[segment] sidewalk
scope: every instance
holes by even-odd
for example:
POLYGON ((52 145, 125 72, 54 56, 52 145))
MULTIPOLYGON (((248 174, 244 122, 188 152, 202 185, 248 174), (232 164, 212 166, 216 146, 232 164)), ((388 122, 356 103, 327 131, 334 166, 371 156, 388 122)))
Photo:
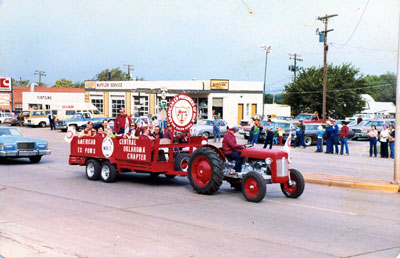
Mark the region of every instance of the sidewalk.
MULTIPOLYGON (((321 184, 329 186, 357 188, 361 189, 385 191, 388 192, 400 192, 400 185, 395 185, 391 184, 394 172, 394 161, 390 159, 374 158, 369 158, 369 143, 366 141, 349 141, 350 156, 326 154, 324 153, 315 153, 316 146, 308 147, 304 149, 298 148, 292 148, 290 154, 293 158, 293 162, 289 167, 299 170, 303 175, 307 183, 316 184, 321 184)), ((243 137, 237 136, 238 142, 242 144, 246 141, 240 139, 243 137)), ((283 149, 279 146, 273 146, 273 149, 283 149)), ((261 143, 255 147, 262 147, 261 143)))
POLYGON ((381 180, 365 178, 346 176, 332 175, 326 174, 312 173, 302 172, 303 176, 305 180, 305 182, 310 183, 320 184, 330 186, 346 187, 363 189, 372 190, 384 191, 389 192, 400 192, 400 185, 395 185, 390 183, 390 181, 381 180))

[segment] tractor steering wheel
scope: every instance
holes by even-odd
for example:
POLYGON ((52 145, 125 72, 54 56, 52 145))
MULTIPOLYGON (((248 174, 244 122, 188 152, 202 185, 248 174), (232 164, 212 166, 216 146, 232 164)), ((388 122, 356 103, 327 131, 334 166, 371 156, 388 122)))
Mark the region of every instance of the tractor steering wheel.
POLYGON ((255 146, 254 145, 254 143, 247 143, 240 146, 242 148, 247 148, 255 146))

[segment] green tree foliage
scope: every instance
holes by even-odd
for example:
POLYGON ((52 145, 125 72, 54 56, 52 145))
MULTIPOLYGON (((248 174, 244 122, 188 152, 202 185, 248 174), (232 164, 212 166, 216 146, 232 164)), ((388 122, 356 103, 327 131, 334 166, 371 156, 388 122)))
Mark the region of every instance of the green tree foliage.
POLYGON ((391 102, 395 103, 396 101, 396 75, 392 73, 387 73, 379 76, 375 75, 367 75, 365 78, 367 82, 369 89, 368 93, 373 97, 375 101, 382 102, 391 102))
POLYGON ((12 85, 15 86, 28 86, 30 85, 30 81, 28 80, 16 80, 13 78, 11 78, 12 82, 12 85))
POLYGON ((72 86, 73 84, 71 80, 68 80, 64 78, 60 78, 62 79, 56 81, 55 85, 51 87, 60 88, 72 88, 72 86))
POLYGON ((99 81, 126 81, 130 80, 127 74, 119 68, 115 68, 110 70, 108 69, 103 70, 103 71, 96 75, 96 80, 99 81), (110 80, 109 77, 109 73, 110 75, 110 80))
MULTIPOLYGON (((360 71, 349 64, 344 64, 340 66, 334 66, 330 64, 327 68, 327 94, 326 98, 327 102, 327 116, 338 119, 347 117, 360 112, 366 103, 361 99, 361 94, 367 93, 367 83, 364 77, 358 73, 360 71)), ((282 95, 284 103, 290 105, 292 109, 292 114, 297 115, 298 113, 307 112, 312 113, 316 111, 322 115, 322 101, 323 79, 323 68, 310 67, 302 70, 297 78, 296 82, 285 85, 285 89, 282 95)))
POLYGON ((61 79, 56 81, 55 85, 51 86, 57 88, 84 88, 84 83, 82 82, 76 82, 74 83, 70 80, 68 80, 64 78, 61 79))

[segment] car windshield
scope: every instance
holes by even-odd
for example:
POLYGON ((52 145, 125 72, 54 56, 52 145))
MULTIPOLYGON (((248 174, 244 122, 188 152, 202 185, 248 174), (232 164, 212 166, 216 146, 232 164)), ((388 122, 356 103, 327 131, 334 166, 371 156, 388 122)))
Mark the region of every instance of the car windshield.
POLYGON ((0 137, 5 136, 22 136, 22 133, 16 128, 0 128, 0 137))
POLYGON ((200 125, 210 125, 213 123, 209 120, 203 120, 198 123, 200 125))
POLYGON ((288 128, 290 127, 290 123, 275 123, 275 128, 289 129, 288 128))
POLYGON ((373 125, 377 126, 381 126, 385 123, 382 121, 370 121, 364 126, 372 126, 373 125))
POLYGON ((72 119, 80 119, 82 114, 81 113, 77 113, 73 115, 72 119))
POLYGON ((311 115, 300 114, 296 116, 296 119, 301 120, 311 120, 311 115))

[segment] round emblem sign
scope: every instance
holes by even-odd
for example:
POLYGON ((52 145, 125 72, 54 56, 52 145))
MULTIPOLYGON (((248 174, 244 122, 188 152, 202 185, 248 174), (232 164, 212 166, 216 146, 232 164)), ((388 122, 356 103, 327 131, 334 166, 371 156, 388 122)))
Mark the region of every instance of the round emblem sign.
POLYGON ((188 130, 192 127, 196 120, 197 111, 197 107, 195 103, 192 98, 187 95, 183 94, 179 94, 173 98, 170 102, 168 106, 167 113, 167 117, 168 121, 175 130, 183 132, 188 130))
POLYGON ((105 157, 108 158, 112 156, 114 149, 114 145, 112 139, 108 137, 105 137, 102 143, 102 152, 105 157))

